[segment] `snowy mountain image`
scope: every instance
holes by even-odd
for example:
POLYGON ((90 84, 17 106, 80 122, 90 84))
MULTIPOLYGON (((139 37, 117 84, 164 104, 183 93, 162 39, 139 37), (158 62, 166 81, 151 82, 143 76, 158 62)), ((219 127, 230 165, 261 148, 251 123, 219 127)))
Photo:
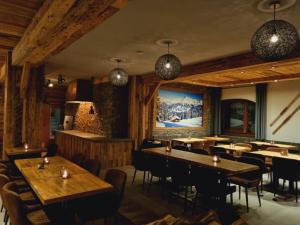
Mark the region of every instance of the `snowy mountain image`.
POLYGON ((202 125, 203 98, 203 95, 199 94, 175 91, 161 89, 158 93, 157 104, 156 127, 201 127, 202 125))

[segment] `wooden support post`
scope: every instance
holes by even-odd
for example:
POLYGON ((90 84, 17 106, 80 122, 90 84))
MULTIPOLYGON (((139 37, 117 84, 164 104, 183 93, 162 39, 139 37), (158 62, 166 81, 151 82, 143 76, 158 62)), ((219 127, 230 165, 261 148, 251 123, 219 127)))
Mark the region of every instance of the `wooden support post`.
POLYGON ((27 89, 28 89, 28 85, 30 77, 30 63, 26 62, 25 62, 23 66, 22 74, 21 76, 20 91, 20 95, 22 99, 26 97, 27 89))
POLYGON ((27 93, 23 101, 23 123, 22 140, 28 143, 30 147, 35 148, 40 147, 42 142, 41 138, 45 132, 49 133, 49 130, 45 124, 43 128, 42 121, 47 120, 49 125, 50 117, 46 119, 47 113, 43 112, 45 106, 43 102, 43 92, 44 76, 43 78, 44 66, 39 67, 30 69, 30 74, 28 80, 30 87, 27 91, 27 93), (45 116, 45 118, 42 117, 45 116))
POLYGON ((149 95, 146 97, 145 102, 146 106, 148 106, 155 95, 160 87, 161 83, 158 83, 156 84, 152 87, 151 87, 149 91, 149 95))
MULTIPOLYGON (((21 67, 12 66, 12 61, 11 52, 8 52, 7 56, 6 67, 5 85, 4 96, 4 124, 3 145, 3 149, 5 150, 5 148, 17 146, 21 144, 21 137, 22 107, 22 103, 20 97, 19 86, 22 69, 21 67)), ((5 151, 3 152, 3 156, 5 159, 5 151)))
POLYGON ((129 137, 135 140, 135 147, 137 147, 137 137, 138 125, 137 120, 138 122, 137 114, 138 116, 137 109, 138 111, 137 102, 137 81, 136 76, 134 76, 130 78, 129 89, 129 110, 128 114, 129 118, 128 117, 129 125, 129 129, 128 131, 129 137))

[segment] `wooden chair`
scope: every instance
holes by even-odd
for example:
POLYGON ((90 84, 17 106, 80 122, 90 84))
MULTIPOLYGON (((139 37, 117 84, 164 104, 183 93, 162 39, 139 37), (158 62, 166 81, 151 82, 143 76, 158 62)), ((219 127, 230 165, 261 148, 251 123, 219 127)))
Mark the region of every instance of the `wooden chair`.
POLYGON ((85 160, 81 163, 81 165, 82 167, 91 173, 97 176, 99 175, 101 167, 101 164, 99 160, 97 159, 87 159, 85 160))
POLYGON ((142 186, 144 190, 146 174, 149 170, 148 160, 147 155, 144 151, 140 150, 133 150, 132 153, 132 163, 135 169, 133 177, 132 184, 134 183, 136 177, 136 173, 137 171, 141 171, 144 173, 143 176, 143 184, 142 186))
POLYGON ((84 155, 80 153, 76 154, 74 154, 71 159, 72 162, 80 166, 82 165, 82 164, 86 159, 85 155, 84 155))
POLYGON ((256 165, 259 167, 259 170, 249 172, 234 176, 228 178, 229 182, 235 184, 239 186, 239 199, 240 199, 241 192, 241 188, 240 188, 242 185, 245 189, 247 212, 249 212, 248 197, 248 188, 255 187, 256 189, 259 204, 261 207, 261 203, 259 191, 259 185, 261 181, 262 174, 265 169, 265 165, 263 161, 255 158, 242 156, 242 157, 237 158, 237 161, 244 163, 246 163, 256 165))
POLYGON ((89 221, 100 219, 104 219, 106 225, 108 218, 115 217, 115 222, 117 225, 117 213, 123 199, 126 181, 127 179, 127 174, 121 170, 115 169, 111 169, 106 172, 105 181, 109 183, 114 187, 114 191, 104 193, 84 199, 78 201, 71 204, 70 203, 70 207, 73 207, 80 220, 80 224, 84 224, 89 221))
MULTIPOLYGON (((273 177, 274 197, 276 194, 277 187, 278 182, 277 184, 278 179, 283 179, 285 184, 285 180, 289 180, 290 184, 295 183, 295 188, 296 202, 298 202, 298 181, 300 181, 300 162, 296 160, 273 157, 273 177)), ((284 188, 284 183, 283 185, 283 190, 284 188)))
POLYGON ((208 151, 211 149, 209 148, 215 146, 215 141, 213 140, 205 140, 203 143, 203 149, 207 151, 208 151))
POLYGON ((15 187, 13 182, 9 182, 3 186, 2 192, 3 202, 5 206, 7 209, 10 220, 11 225, 44 225, 51 224, 50 220, 49 220, 44 211, 40 209, 38 210, 34 210, 28 213, 27 214, 23 204, 23 203, 19 195, 19 194, 14 191, 15 187))
POLYGON ((8 209, 4 208, 2 191, 3 186, 9 182, 10 181, 8 176, 4 175, 5 174, 0 174, 0 194, 2 202, 1 207, 1 211, 2 213, 3 209, 5 210, 4 212, 4 216, 3 221, 6 225, 8 222, 8 217, 7 210, 8 209))
POLYGON ((288 149, 287 148, 275 147, 269 147, 265 149, 268 151, 280 153, 285 155, 288 154, 288 149))
POLYGON ((235 146, 238 146, 247 148, 247 151, 250 152, 252 151, 253 147, 251 144, 247 143, 236 143, 235 146))

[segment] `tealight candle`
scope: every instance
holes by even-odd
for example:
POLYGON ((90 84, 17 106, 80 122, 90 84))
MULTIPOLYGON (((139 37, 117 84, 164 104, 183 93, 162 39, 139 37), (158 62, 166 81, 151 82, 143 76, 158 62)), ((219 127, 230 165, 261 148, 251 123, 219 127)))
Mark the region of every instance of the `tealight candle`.
POLYGON ((61 171, 61 176, 64 180, 65 179, 69 178, 69 171, 65 168, 64 167, 61 171))
POLYGON ((44 163, 47 164, 49 164, 50 161, 49 160, 46 156, 44 159, 44 163))
POLYGON ((25 143, 24 146, 25 150, 28 150, 29 147, 27 143, 25 143))
POLYGON ((215 163, 220 161, 220 159, 218 155, 214 155, 213 158, 213 162, 215 162, 215 163))

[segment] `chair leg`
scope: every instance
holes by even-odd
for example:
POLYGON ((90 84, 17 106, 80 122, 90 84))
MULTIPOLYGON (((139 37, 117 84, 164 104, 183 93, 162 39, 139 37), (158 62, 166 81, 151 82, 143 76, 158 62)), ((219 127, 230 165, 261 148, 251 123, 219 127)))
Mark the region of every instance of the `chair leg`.
POLYGON ((282 192, 284 192, 285 184, 286 180, 284 179, 283 181, 282 192))
POLYGON ((185 186, 185 193, 184 206, 184 212, 186 212, 187 206, 187 200, 188 190, 188 186, 185 186))
POLYGON ((257 195, 258 197, 260 207, 261 205, 261 201, 259 192, 259 188, 260 187, 256 186, 257 195))
POLYGON ((5 205, 1 204, 1 212, 3 212, 4 206, 5 205))
POLYGON ((150 192, 150 188, 152 184, 153 177, 152 173, 151 176, 150 181, 148 187, 148 192, 150 192))
POLYGON ((263 191, 263 174, 261 177, 261 194, 263 191))
POLYGON ((233 195, 234 194, 230 193, 230 202, 232 206, 233 204, 233 195))
POLYGON ((248 187, 245 187, 246 203, 247 211, 248 213, 249 211, 248 198, 248 187))
POLYGON ((137 170, 135 169, 133 177, 132 184, 134 183, 136 175, 137 170))
POLYGON ((239 184, 239 201, 241 198, 241 186, 239 184))
POLYGON ((142 187, 144 191, 144 189, 145 183, 146 171, 144 171, 143 178, 143 184, 142 187))
POLYGON ((298 203, 298 181, 296 180, 295 190, 296 198, 296 203, 298 203))

